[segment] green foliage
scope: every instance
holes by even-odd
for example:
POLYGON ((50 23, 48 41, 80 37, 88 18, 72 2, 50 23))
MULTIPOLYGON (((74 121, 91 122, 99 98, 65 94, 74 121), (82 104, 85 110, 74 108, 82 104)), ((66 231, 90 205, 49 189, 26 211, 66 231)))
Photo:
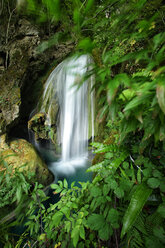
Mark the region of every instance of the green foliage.
MULTIPOLYGON (((164 247, 165 241, 165 215, 164 211, 165 177, 164 169, 165 159, 164 151, 165 145, 165 69, 164 65, 165 57, 165 52, 164 14, 165 6, 162 0, 154 1, 141 0, 121 1, 116 0, 110 1, 89 0, 85 1, 77 0, 52 1, 48 0, 39 1, 35 0, 27 0, 27 6, 28 14, 41 23, 47 22, 49 27, 54 24, 56 32, 49 41, 42 43, 39 48, 41 52, 59 42, 68 39, 75 42, 75 50, 79 53, 92 53, 96 63, 90 73, 95 74, 96 80, 95 84, 97 107, 99 113, 97 117, 99 121, 107 122, 107 137, 102 143, 96 142, 92 144, 99 162, 87 169, 95 175, 92 182, 80 183, 82 187, 78 187, 73 184, 69 190, 67 180, 51 186, 56 194, 60 194, 60 199, 56 204, 52 204, 46 209, 42 203, 44 196, 42 191, 37 186, 31 194, 31 199, 26 216, 26 221, 28 240, 22 235, 17 245, 21 248, 21 242, 33 247, 110 247, 126 247, 137 248, 144 247, 149 248, 164 247), (35 213, 36 208, 40 209, 35 213)), ((19 200, 24 189, 19 185, 24 179, 18 177, 18 187, 12 188, 11 193, 15 200, 19 200)), ((2 202, 7 204, 12 197, 8 195, 2 202)), ((4 175, 3 180, 10 182, 9 178, 4 175)), ((8 191, 3 184, 4 195, 8 191)))
POLYGON ((137 186, 136 190, 133 194, 131 198, 131 200, 127 210, 125 213, 123 220, 123 227, 121 232, 121 236, 122 238, 125 234, 133 224, 144 206, 144 205, 148 199, 152 191, 151 189, 144 184, 141 184, 137 186))
MULTIPOLYGON (((21 226, 22 222, 25 217, 25 211, 29 206, 31 209, 31 213, 35 211, 38 206, 36 202, 37 197, 39 202, 44 201, 46 198, 44 193, 41 189, 44 187, 35 183, 34 189, 32 189, 32 184, 31 186, 30 181, 34 177, 33 173, 29 172, 26 176, 16 168, 14 168, 6 162, 1 158, 0 161, 1 166, 0 175, 0 230, 1 234, 0 239, 0 244, 4 244, 4 248, 12 247, 16 242, 15 238, 17 235, 11 232, 12 228, 21 226), (33 200, 35 203, 32 210, 33 200), (9 211, 11 213, 8 215, 9 211), (14 216, 14 221, 12 220, 14 216)), ((19 243, 22 244, 28 233, 24 233, 21 237, 18 243, 17 247, 21 247, 19 243)), ((27 166, 23 165, 22 167, 27 166)))
MULTIPOLYGON (((3 164, 3 166, 0 172, 0 208, 2 208, 15 202, 20 202, 21 198, 23 193, 27 194, 29 189, 30 189, 30 184, 26 181, 25 177, 22 173, 21 174, 17 168, 13 169, 7 162, 2 159, 0 161, 1 167, 3 164)), ((32 176, 29 172, 29 177, 33 177, 32 176)), ((27 165, 24 165, 21 167, 25 166, 27 165)))
MULTIPOLYGON (((66 180, 51 185, 55 195, 59 194, 60 198, 58 202, 50 205, 47 210, 41 203, 37 204, 39 211, 34 215, 34 209, 36 209, 36 200, 30 203, 31 208, 26 214, 28 221, 26 222, 27 230, 30 234, 29 242, 32 246, 34 242, 42 247, 53 244, 57 245, 59 244, 63 247, 97 247, 97 241, 107 247, 110 241, 115 248, 115 241, 127 248, 127 244, 131 247, 150 247, 151 242, 154 238, 161 247, 163 247, 164 241, 164 221, 165 217, 164 210, 164 188, 161 187, 161 182, 164 182, 163 167, 158 170, 156 164, 148 158, 141 155, 135 161, 125 148, 116 144, 119 139, 119 135, 115 133, 115 141, 113 145, 107 144, 108 138, 105 143, 93 143, 98 154, 103 157, 103 161, 90 167, 88 171, 93 171, 95 176, 92 182, 80 183, 81 187, 76 187, 73 182, 70 189, 66 180), (155 180, 159 182, 155 188, 155 180), (160 228, 160 234, 158 231, 158 225, 160 228), (153 183, 151 179, 155 179, 153 183)), ((153 154, 157 154, 157 150, 153 150, 153 154)), ((113 127, 113 123, 107 125, 113 127)))

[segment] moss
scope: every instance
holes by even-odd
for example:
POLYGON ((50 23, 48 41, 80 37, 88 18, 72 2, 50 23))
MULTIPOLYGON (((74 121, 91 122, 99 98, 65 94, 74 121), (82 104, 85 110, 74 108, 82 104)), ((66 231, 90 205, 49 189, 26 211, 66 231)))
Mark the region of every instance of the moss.
POLYGON ((104 157, 103 158, 103 153, 99 154, 96 154, 93 160, 92 161, 92 165, 94 165, 103 161, 104 157))
POLYGON ((38 113, 34 115, 28 122, 28 128, 32 130, 38 126, 39 125, 44 125, 45 120, 46 118, 45 113, 38 113))
POLYGON ((0 114, 0 134, 3 134, 6 130, 6 124, 7 126, 5 119, 4 121, 3 116, 1 112, 0 114))
POLYGON ((108 136, 104 141, 104 144, 111 145, 109 144, 114 144, 116 139, 116 135, 117 135, 120 133, 116 130, 111 130, 110 134, 108 136))
POLYGON ((54 124, 51 126, 47 124, 46 114, 44 113, 38 113, 32 117, 28 122, 28 128, 34 132, 36 141, 37 140, 40 139, 51 139, 51 141, 55 144, 57 139, 56 132, 56 126, 54 124))
MULTIPOLYGON (((6 162, 8 164, 12 166, 14 172, 16 168, 21 172, 23 172, 25 176, 29 176, 28 175, 29 172, 33 172, 34 176, 33 175, 33 180, 35 180, 44 185, 46 185, 50 184, 53 180, 53 176, 49 171, 47 167, 33 147, 32 145, 25 140, 21 139, 20 139, 10 142, 9 146, 4 148, 4 147, 0 149, 1 155, 2 160, 6 162)), ((1 170, 5 169, 4 165, 5 164, 1 162, 0 166, 0 170, 1 170)))
MULTIPOLYGON (((115 129, 112 129, 108 135, 107 136, 107 132, 106 135, 107 137, 103 140, 105 141, 101 141, 106 145, 110 145, 115 143, 116 141, 116 136, 119 136, 119 132, 115 129)), ((104 159, 104 154, 106 153, 98 153, 98 155, 97 153, 92 161, 92 165, 94 165, 103 161, 104 159)))

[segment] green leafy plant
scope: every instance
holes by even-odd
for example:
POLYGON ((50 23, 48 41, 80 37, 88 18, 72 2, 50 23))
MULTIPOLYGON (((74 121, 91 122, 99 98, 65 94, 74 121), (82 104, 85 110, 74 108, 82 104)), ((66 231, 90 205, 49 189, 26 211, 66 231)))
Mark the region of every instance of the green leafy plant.
MULTIPOLYGON (((52 186, 55 195, 60 194, 59 202, 51 205, 46 209, 43 203, 44 196, 39 185, 34 188, 29 205, 29 209, 26 213, 26 235, 23 234, 17 244, 19 248, 24 242, 27 247, 124 247, 138 248, 143 247, 149 248, 164 247, 165 239, 165 231, 164 226, 165 222, 164 207, 165 180, 164 168, 165 158, 164 154, 165 142, 165 89, 164 85, 165 75, 164 14, 165 6, 163 1, 132 0, 94 1, 90 0, 86 1, 75 0, 55 1, 46 0, 42 1, 28 0, 27 5, 28 14, 41 23, 48 23, 49 29, 53 24, 58 33, 53 33, 50 40, 42 44, 39 49, 41 52, 61 41, 72 40, 75 44, 75 50, 79 53, 93 53, 95 64, 90 73, 95 74, 96 82, 94 86, 96 93, 96 99, 98 114, 97 119, 106 130, 106 139, 93 143, 96 155, 93 164, 89 170, 95 174, 92 182, 80 183, 81 187, 77 187, 73 184, 69 190, 66 179, 52 186)), ((20 198, 21 187, 12 191, 15 199, 20 198)), ((3 189, 5 193, 8 189, 3 189)))

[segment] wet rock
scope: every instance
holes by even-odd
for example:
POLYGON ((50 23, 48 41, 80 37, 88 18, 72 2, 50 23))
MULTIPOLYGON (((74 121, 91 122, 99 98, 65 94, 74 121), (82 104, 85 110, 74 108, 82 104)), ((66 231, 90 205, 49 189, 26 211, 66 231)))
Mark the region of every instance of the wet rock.
POLYGON ((55 123, 48 123, 47 117, 45 113, 36 113, 28 122, 28 129, 32 131, 34 135, 34 138, 36 141, 41 139, 46 140, 51 140, 52 142, 52 143, 56 144, 57 139, 56 135, 56 131, 57 132, 55 123))
MULTIPOLYGON (((8 9, 6 9, 7 12, 3 14, 0 26, 1 33, 0 40, 0 135, 6 132, 13 137, 27 138, 27 124, 31 111, 36 107, 41 95, 42 95, 43 85, 46 79, 48 71, 51 71, 50 65, 56 66, 60 62, 73 50, 74 46, 73 41, 56 44, 52 48, 48 47, 42 54, 38 47, 43 42, 49 43, 50 36, 55 34, 57 27, 52 27, 51 35, 50 30, 45 26, 36 25, 23 15, 18 14, 16 9, 13 14, 8 27, 8 9)), ((12 3, 11 9, 15 9, 14 3, 12 3)))

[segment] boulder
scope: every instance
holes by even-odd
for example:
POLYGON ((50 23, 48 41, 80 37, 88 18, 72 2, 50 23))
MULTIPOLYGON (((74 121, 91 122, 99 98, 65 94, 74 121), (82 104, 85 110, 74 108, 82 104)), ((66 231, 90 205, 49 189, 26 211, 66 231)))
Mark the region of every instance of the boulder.
POLYGON ((8 145, 6 142, 6 136, 4 135, 0 137, 0 155, 3 162, 0 163, 0 170, 4 170, 4 161, 13 168, 13 173, 16 168, 26 176, 28 177, 29 172, 33 174, 32 178, 33 182, 37 181, 45 186, 50 184, 53 180, 54 179, 52 174, 48 169, 46 165, 34 148, 30 143, 23 139, 19 139, 11 141, 8 145))

